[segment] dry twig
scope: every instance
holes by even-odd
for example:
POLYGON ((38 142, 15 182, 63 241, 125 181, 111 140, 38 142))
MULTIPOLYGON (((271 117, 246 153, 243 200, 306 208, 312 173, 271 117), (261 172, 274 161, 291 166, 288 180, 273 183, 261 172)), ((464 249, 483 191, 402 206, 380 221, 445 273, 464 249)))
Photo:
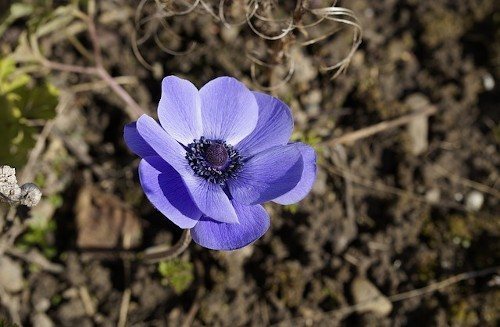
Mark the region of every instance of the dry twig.
POLYGON ((54 263, 46 259, 43 255, 39 253, 35 250, 31 250, 27 252, 24 252, 14 247, 9 247, 11 248, 6 249, 6 253, 11 256, 24 260, 26 262, 34 264, 42 269, 42 270, 56 274, 62 273, 64 271, 64 267, 62 265, 54 263))
MULTIPOLYGON (((433 283, 421 288, 396 294, 388 297, 391 302, 397 302, 416 297, 420 297, 429 294, 465 280, 472 279, 500 272, 500 266, 496 266, 480 270, 471 271, 452 276, 439 282, 433 283)), ((343 317, 355 312, 364 307, 369 303, 376 301, 377 297, 354 305, 345 307, 332 311, 329 315, 336 317, 341 316, 343 317)))
POLYGON ((367 127, 361 129, 356 131, 345 134, 342 136, 321 142, 318 144, 321 146, 333 146, 339 144, 349 144, 353 143, 357 141, 394 128, 407 124, 416 118, 423 116, 431 116, 437 113, 437 108, 434 106, 430 106, 421 111, 412 113, 392 120, 386 121, 367 127))
POLYGON ((95 1, 89 1, 88 9, 89 7, 88 15, 78 12, 75 16, 83 20, 87 25, 95 62, 94 66, 90 67, 66 64, 51 61, 43 56, 38 45, 38 38, 33 34, 30 39, 30 44, 37 59, 43 66, 50 69, 72 73, 95 76, 100 78, 117 95, 127 104, 124 109, 131 119, 136 119, 143 114, 147 113, 130 95, 108 72, 104 67, 103 59, 99 37, 95 23, 95 1))

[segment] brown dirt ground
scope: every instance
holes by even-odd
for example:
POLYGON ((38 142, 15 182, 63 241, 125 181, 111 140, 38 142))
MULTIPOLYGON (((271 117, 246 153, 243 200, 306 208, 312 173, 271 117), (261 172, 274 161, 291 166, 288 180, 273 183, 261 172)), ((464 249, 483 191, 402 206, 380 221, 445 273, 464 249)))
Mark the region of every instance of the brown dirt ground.
MULTIPOLYGON (((232 253, 213 252, 192 244, 180 259, 193 264, 194 282, 180 294, 162 280, 156 265, 138 265, 111 259, 98 260, 95 256, 78 250, 78 237, 88 216, 100 222, 96 226, 132 236, 132 245, 140 249, 163 242, 175 242, 181 232, 154 210, 141 193, 136 171, 138 160, 126 148, 122 139, 122 127, 130 119, 122 112, 123 102, 108 90, 75 93, 71 106, 59 120, 44 152, 41 171, 49 181, 46 193, 62 196, 62 205, 51 216, 57 227, 48 237, 58 252, 53 260, 64 266, 64 273, 53 274, 23 263, 25 286, 23 292, 13 295, 19 299, 21 321, 27 325, 34 324, 35 311, 43 313, 58 326, 116 326, 123 293, 128 288, 131 293, 127 322, 132 326, 177 326, 186 322, 196 326, 263 326, 277 324, 284 326, 402 326, 494 326, 500 321, 498 281, 491 274, 454 284, 440 290, 395 302, 389 314, 379 316, 374 312, 342 312, 343 308, 354 303, 352 285, 355 278, 366 278, 386 296, 420 288, 460 273, 499 265, 499 138, 498 83, 491 89, 487 82, 500 80, 499 18, 492 0, 479 1, 355 0, 340 3, 354 10, 363 27, 364 39, 347 72, 331 82, 331 74, 318 71, 322 53, 340 55, 349 48, 349 37, 340 35, 318 45, 297 50, 297 72, 286 85, 272 92, 290 104, 296 120, 296 137, 315 144, 319 157, 318 178, 312 193, 296 207, 266 206, 272 214, 272 229, 252 246, 232 253), (416 136, 405 127, 393 129, 353 143, 334 147, 322 143, 349 132, 410 113, 416 101, 435 106, 439 113, 422 122, 416 136), (417 153, 415 143, 423 134, 428 143, 417 153), (476 196, 485 199, 477 211, 470 202, 476 196), (128 229, 114 226, 129 219, 134 223, 128 229), (99 226, 103 218, 113 216, 113 222, 99 226), (90 296, 90 308, 85 306, 86 293, 90 296)), ((141 105, 153 112, 158 99, 161 75, 174 74, 189 78, 198 86, 218 75, 233 75, 251 84, 249 60, 243 55, 247 47, 277 49, 279 42, 260 42, 248 27, 231 34, 209 15, 198 11, 170 20, 171 28, 183 37, 179 49, 196 40, 200 45, 187 55, 172 56, 160 50, 150 38, 139 47, 146 61, 155 65, 155 73, 138 63, 130 44, 132 2, 119 1, 101 3, 101 15, 115 13, 126 18, 100 22, 99 31, 104 47, 105 64, 114 75, 136 76, 139 82, 126 88, 141 105)), ((54 46, 50 58, 62 62, 79 63, 84 62, 68 43, 54 46)), ((71 74, 53 74, 53 80, 62 87, 90 81, 71 74)), ((23 24, 14 25, 6 42, 14 42, 23 24)), ((0 307, 0 316, 9 317, 7 309, 0 307)))

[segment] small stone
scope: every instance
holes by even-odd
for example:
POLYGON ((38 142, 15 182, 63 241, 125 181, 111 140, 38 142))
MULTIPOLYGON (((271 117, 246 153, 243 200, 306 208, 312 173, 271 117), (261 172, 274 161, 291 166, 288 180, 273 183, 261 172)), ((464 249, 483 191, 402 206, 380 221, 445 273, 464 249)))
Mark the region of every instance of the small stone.
POLYGON ((57 311, 57 314, 63 322, 70 322, 78 318, 84 317, 86 314, 85 310, 84 305, 79 298, 73 298, 68 302, 61 305, 60 306, 57 311))
POLYGON ((493 77, 490 73, 488 73, 483 76, 483 85, 485 89, 485 90, 490 91, 494 89, 495 85, 495 81, 493 77))
POLYGON ((439 189, 435 188, 428 190, 425 196, 426 199, 429 203, 436 204, 440 201, 441 195, 441 193, 439 189))
POLYGON ((23 284, 24 282, 22 273, 22 267, 18 262, 14 261, 7 257, 0 257, 0 284, 5 290, 13 293, 21 291, 23 288, 23 284))
POLYGON ((306 110, 309 115, 314 117, 319 115, 321 109, 320 106, 322 99, 322 95, 321 91, 317 89, 313 89, 308 92, 301 97, 301 99, 304 105, 306 110))
POLYGON ((240 32, 240 27, 238 26, 232 26, 228 27, 225 27, 221 29, 221 37, 228 43, 234 42, 237 38, 240 32))
MULTIPOLYGON (((424 153, 428 147, 428 117, 423 115, 415 118, 408 124, 408 127, 407 127, 410 138, 411 145, 410 150, 412 154, 417 155, 424 153)), ((422 95, 417 93, 410 96, 406 99, 406 104, 415 112, 420 111, 429 105, 429 101, 426 97, 422 95)))
POLYGON ((37 313, 33 315, 32 316, 31 318, 32 326, 43 327, 53 327, 54 325, 54 323, 52 321, 46 314, 42 313, 37 313))
POLYGON ((50 307, 50 301, 46 298, 42 298, 44 299, 41 299, 34 304, 34 307, 37 312, 46 312, 50 307))
POLYGON ((472 211, 479 211, 483 205, 484 201, 484 195, 478 191, 473 191, 468 194, 467 194, 465 202, 466 209, 472 211))
POLYGON ((360 305, 359 312, 370 312, 380 316, 385 316, 389 315, 392 310, 392 305, 391 301, 378 290, 378 288, 365 278, 361 277, 356 277, 351 286, 352 295, 354 299, 355 304, 360 305))
POLYGON ((295 70, 293 75, 293 79, 298 83, 302 83, 305 85, 310 85, 310 82, 316 78, 318 74, 318 71, 313 62, 310 56, 306 56, 303 49, 299 47, 294 47, 292 51, 291 51, 294 62, 299 62, 301 65, 295 65, 295 70))

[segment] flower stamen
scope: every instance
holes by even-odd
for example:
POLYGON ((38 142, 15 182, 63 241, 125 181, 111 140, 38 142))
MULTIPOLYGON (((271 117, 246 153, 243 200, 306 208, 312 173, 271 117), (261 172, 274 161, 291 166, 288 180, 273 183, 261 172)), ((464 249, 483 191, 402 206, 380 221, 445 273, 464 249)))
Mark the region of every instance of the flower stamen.
POLYGON ((187 146, 186 157, 190 166, 197 175, 211 182, 223 185, 227 180, 229 178, 234 176, 240 170, 243 165, 243 160, 237 151, 231 146, 220 140, 209 140, 203 137, 194 141, 187 146))

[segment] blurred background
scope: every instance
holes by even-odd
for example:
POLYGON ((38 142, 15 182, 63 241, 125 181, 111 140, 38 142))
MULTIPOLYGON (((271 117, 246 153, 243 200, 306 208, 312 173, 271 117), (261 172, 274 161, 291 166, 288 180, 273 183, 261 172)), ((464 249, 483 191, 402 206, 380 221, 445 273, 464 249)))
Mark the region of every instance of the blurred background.
POLYGON ((270 326, 498 326, 500 297, 499 140, 500 17, 496 0, 453 1, 447 0, 321 1, 230 0, 52 1, 0 1, 0 164, 16 167, 19 184, 34 182, 45 195, 37 206, 30 209, 0 204, 0 326, 270 326), (220 75, 236 76, 249 87, 271 93, 291 105, 296 123, 293 138, 313 145, 318 153, 318 178, 310 195, 296 206, 266 205, 273 223, 268 233, 254 244, 235 252, 214 252, 192 244, 178 256, 155 264, 134 259, 135 254, 152 246, 177 244, 183 232, 157 212, 142 194, 137 175, 138 158, 127 150, 122 137, 123 126, 144 113, 155 114, 162 76, 175 75, 191 80, 198 87, 220 75))

